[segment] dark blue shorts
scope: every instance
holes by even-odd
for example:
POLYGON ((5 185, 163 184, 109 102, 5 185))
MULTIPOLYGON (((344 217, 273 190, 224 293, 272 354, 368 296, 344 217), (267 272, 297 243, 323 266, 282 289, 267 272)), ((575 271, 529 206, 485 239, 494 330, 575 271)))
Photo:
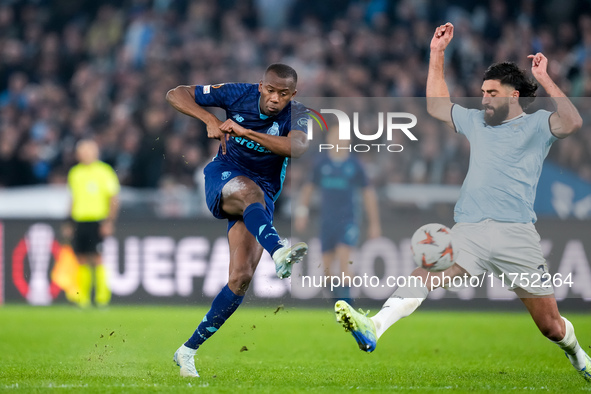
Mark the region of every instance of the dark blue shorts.
MULTIPOLYGON (((239 167, 230 163, 222 161, 212 161, 204 168, 206 201, 208 208, 216 219, 228 219, 228 232, 240 217, 232 216, 227 215, 221 208, 222 192, 223 188, 229 181, 238 176, 244 176, 256 182, 251 176, 246 173, 239 167)), ((274 202, 270 192, 257 183, 264 193, 266 211, 273 220, 274 206, 274 202)))
POLYGON ((340 244, 351 246, 355 246, 357 244, 359 237, 359 228, 357 224, 353 222, 349 222, 342 224, 331 223, 328 221, 321 225, 321 232, 320 236, 322 253, 332 251, 340 244))

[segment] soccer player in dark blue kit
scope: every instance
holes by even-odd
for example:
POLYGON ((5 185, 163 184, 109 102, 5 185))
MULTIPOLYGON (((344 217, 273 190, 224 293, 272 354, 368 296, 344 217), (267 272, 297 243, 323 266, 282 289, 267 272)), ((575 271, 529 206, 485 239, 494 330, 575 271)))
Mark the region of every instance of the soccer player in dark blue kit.
MULTIPOLYGON (((320 210, 320 235, 323 265, 325 276, 330 276, 333 263, 337 259, 340 269, 337 276, 352 277, 351 254, 358 241, 360 233, 359 222, 360 216, 358 206, 362 199, 367 217, 367 239, 380 237, 381 231, 378 209, 378 203, 375 191, 370 185, 365 170, 357 158, 345 149, 332 149, 320 156, 315 163, 309 180, 301 189, 299 205, 295 210, 295 230, 302 231, 308 226, 309 206, 315 188, 319 189, 321 195, 320 210)), ((333 297, 351 303, 350 285, 345 283, 333 290, 333 297)), ((335 147, 339 144, 338 134, 339 128, 334 126, 329 128, 327 135, 327 143, 335 147)))
POLYGON ((297 243, 290 247, 286 241, 282 241, 273 225, 274 202, 280 194, 289 157, 299 158, 308 148, 307 130, 308 110, 301 104, 291 99, 296 95, 297 73, 290 66, 276 63, 269 66, 259 84, 231 83, 212 85, 177 86, 166 94, 167 101, 180 112, 203 121, 206 125, 209 138, 221 140, 217 156, 204 169, 207 206, 217 219, 228 219, 228 236, 230 252, 229 275, 228 283, 215 298, 210 309, 192 336, 175 352, 174 360, 180 368, 180 375, 184 377, 198 377, 194 361, 197 348, 219 329, 239 306, 247 290, 264 249, 271 255, 276 265, 276 272, 279 278, 286 278, 291 275, 292 265, 301 261, 308 250, 306 243, 297 243), (226 111, 227 120, 223 122, 202 107, 220 107, 226 111))

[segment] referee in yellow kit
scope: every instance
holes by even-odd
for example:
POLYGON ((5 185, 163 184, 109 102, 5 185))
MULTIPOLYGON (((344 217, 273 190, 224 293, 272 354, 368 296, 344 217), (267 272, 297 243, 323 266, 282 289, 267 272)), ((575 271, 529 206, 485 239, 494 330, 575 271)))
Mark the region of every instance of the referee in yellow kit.
POLYGON ((111 297, 106 270, 102 263, 100 247, 103 239, 114 233, 114 226, 119 207, 118 196, 120 189, 119 181, 115 172, 109 165, 99 160, 99 150, 95 141, 86 139, 79 142, 76 147, 76 153, 79 164, 75 165, 68 173, 68 183, 71 193, 71 218, 75 225, 72 243, 72 247, 80 265, 78 274, 79 294, 78 304, 82 307, 90 306, 93 281, 93 267, 94 271, 95 301, 97 306, 105 306, 109 304, 111 297))

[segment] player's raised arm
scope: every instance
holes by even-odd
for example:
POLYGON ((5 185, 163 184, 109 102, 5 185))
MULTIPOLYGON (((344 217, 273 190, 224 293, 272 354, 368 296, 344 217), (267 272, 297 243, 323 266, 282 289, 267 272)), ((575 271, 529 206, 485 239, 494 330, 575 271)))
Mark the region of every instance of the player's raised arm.
POLYGON ((219 127, 222 123, 217 117, 203 108, 195 102, 195 91, 196 85, 181 85, 168 91, 166 95, 166 100, 178 111, 186 115, 193 117, 202 121, 206 124, 208 138, 220 140, 222 147, 222 153, 226 154, 226 141, 224 133, 220 129, 219 127))
POLYGON ((451 116, 451 111, 452 105, 448 88, 444 78, 444 52, 453 37, 454 26, 449 22, 444 25, 438 27, 435 32, 430 45, 430 57, 428 74, 426 92, 428 113, 435 118, 444 122, 448 125, 453 128, 453 124, 451 116))
POLYGON ((556 85, 547 72, 548 59, 541 53, 534 54, 527 57, 532 60, 532 74, 540 84, 554 100, 556 104, 556 111, 550 116, 550 125, 551 131, 557 138, 564 138, 578 131, 582 126, 582 119, 577 109, 560 88, 556 85))

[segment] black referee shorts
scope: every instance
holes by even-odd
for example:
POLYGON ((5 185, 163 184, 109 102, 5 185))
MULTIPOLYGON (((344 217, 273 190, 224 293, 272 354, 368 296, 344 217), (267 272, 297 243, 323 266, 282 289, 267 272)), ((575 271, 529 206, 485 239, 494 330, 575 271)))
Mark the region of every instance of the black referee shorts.
POLYGON ((101 244, 103 240, 100 234, 100 222, 97 221, 93 222, 76 222, 72 245, 75 254, 99 254, 99 244, 101 244))

